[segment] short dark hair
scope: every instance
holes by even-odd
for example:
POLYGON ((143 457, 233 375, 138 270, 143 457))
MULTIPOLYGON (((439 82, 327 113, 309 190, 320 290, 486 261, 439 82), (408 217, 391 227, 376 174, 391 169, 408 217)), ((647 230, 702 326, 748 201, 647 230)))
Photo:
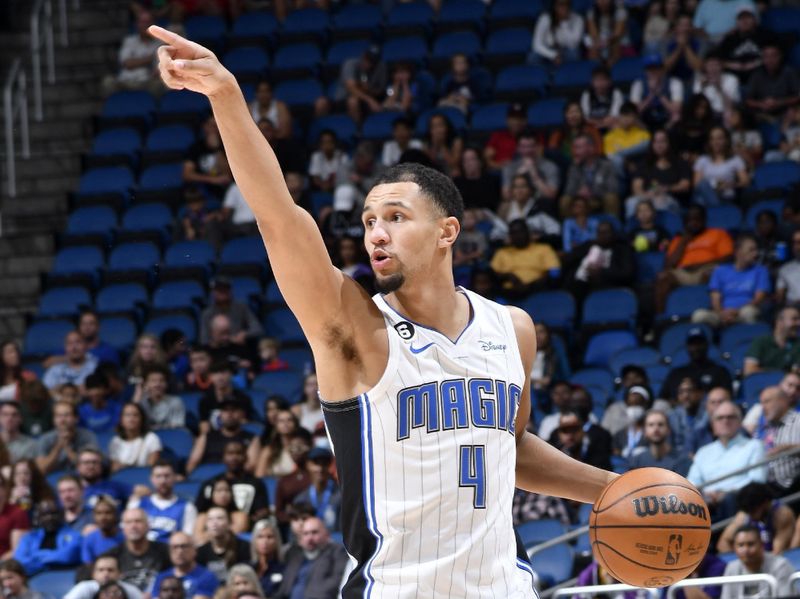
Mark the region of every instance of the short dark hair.
POLYGON ((17 574, 19 576, 27 583, 28 577, 26 573, 24 568, 20 562, 15 559, 7 559, 0 562, 0 571, 4 570, 10 572, 17 574))
POLYGON ((142 379, 146 381, 150 375, 155 373, 162 374, 168 382, 171 373, 168 367, 162 364, 153 364, 144 369, 142 375, 142 379))
POLYGON ((166 350, 177 343, 177 342, 186 337, 186 336, 180 329, 174 328, 168 328, 161 334, 160 339, 160 343, 163 349, 166 350))
POLYGON ((463 219, 464 205, 461 195, 451 178, 431 168, 415 163, 404 163, 388 168, 375 185, 403 182, 410 182, 415 183, 419 186, 421 194, 427 197, 433 204, 438 212, 447 217, 455 217, 460 223, 463 219))
POLYGON ((757 241, 754 235, 750 233, 744 232, 736 236, 735 243, 735 249, 739 249, 743 243, 747 241, 751 241, 757 244, 757 241))
POLYGON ((591 76, 594 77, 600 75, 602 75, 608 78, 611 78, 611 73, 607 66, 601 65, 597 65, 592 71, 591 76))
POLYGON ((219 358, 212 361, 209 370, 210 373, 227 372, 233 373, 234 370, 230 361, 226 358, 219 358))
POLYGON ((164 467, 169 467, 174 473, 176 470, 175 466, 173 462, 165 458, 160 458, 151 466, 151 473, 157 468, 164 467))
POLYGON ((205 345, 195 344, 190 347, 190 354, 193 353, 205 353, 210 355, 210 351, 208 347, 208 346, 205 345))
POLYGON ((698 212, 702 217, 704 221, 707 221, 707 210, 703 205, 699 204, 691 204, 687 209, 685 214, 684 223, 688 218, 692 212, 698 212))
POLYGON ((746 533, 754 533, 757 538, 759 542, 762 542, 760 530, 755 526, 751 524, 746 524, 737 528, 734 533, 733 538, 736 539, 739 534, 746 533))
POLYGON ((90 389, 104 388, 108 386, 108 381, 106 377, 103 373, 95 371, 91 374, 87 376, 85 380, 84 385, 87 390, 90 389))
POLYGON ((765 502, 773 500, 775 496, 769 486, 763 483, 752 482, 746 485, 740 489, 736 496, 737 507, 742 511, 749 513, 754 509, 760 506, 765 502))
POLYGON ((635 115, 639 113, 636 106, 633 102, 627 101, 622 104, 619 110, 619 114, 626 114, 635 115))

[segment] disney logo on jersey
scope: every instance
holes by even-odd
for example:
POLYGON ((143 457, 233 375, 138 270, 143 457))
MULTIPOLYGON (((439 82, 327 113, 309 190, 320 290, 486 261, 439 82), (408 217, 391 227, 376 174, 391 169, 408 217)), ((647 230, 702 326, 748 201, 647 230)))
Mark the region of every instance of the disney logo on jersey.
POLYGON ((479 340, 478 342, 480 345, 482 350, 486 352, 493 351, 505 351, 508 345, 502 344, 496 344, 491 341, 479 340))

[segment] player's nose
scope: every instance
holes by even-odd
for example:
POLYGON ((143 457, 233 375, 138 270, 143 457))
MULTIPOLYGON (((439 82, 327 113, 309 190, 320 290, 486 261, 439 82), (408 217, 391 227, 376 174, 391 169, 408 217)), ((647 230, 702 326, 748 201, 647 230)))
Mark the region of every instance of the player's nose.
POLYGON ((389 240, 389 235, 387 230, 381 221, 377 221, 373 227, 369 229, 367 235, 368 241, 374 245, 385 245, 389 240))

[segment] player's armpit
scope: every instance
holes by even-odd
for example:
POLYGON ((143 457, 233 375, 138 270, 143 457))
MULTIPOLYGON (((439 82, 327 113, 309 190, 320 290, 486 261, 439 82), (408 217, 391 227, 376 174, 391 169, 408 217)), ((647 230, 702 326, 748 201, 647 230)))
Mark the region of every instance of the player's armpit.
POLYGON ((512 319, 525 377, 525 381, 521 395, 515 421, 515 432, 518 446, 526 430, 531 415, 531 389, 530 376, 537 350, 535 328, 530 316, 525 312, 517 307, 509 306, 508 309, 512 319))

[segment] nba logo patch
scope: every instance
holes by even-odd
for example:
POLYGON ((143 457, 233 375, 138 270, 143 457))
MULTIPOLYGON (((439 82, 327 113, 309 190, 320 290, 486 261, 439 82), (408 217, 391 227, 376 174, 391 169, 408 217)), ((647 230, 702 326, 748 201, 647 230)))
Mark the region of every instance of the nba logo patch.
POLYGON ((671 534, 668 541, 665 565, 676 565, 679 559, 682 547, 683 536, 680 534, 671 534))

